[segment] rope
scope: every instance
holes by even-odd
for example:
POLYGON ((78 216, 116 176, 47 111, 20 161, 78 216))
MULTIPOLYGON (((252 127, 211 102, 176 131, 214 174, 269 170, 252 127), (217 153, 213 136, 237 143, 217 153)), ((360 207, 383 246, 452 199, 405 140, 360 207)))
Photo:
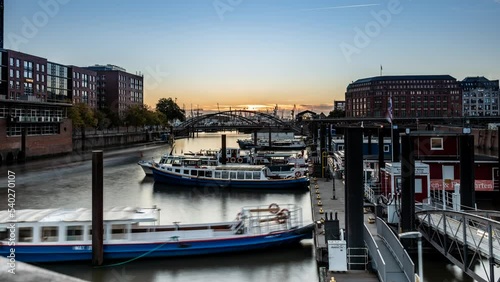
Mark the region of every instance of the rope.
POLYGON ((164 243, 145 253, 136 257, 123 262, 99 266, 94 266, 94 268, 98 268, 111 267, 123 265, 141 258, 157 250, 167 244, 169 242, 164 242, 164 243))

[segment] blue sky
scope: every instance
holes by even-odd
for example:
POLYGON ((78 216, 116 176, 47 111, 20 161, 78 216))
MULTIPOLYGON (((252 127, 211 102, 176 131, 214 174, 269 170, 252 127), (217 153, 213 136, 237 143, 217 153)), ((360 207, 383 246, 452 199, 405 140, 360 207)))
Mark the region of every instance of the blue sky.
POLYGON ((145 77, 145 101, 153 106, 160 97, 175 97, 180 106, 207 109, 222 108, 272 108, 277 103, 279 108, 287 111, 295 105, 301 110, 330 111, 334 100, 343 100, 346 87, 350 82, 360 78, 379 75, 381 64, 386 75, 413 74, 449 74, 460 80, 467 76, 485 76, 491 79, 500 79, 500 32, 496 31, 500 25, 500 0, 238 0, 5 0, 5 48, 16 50, 45 57, 54 62, 84 66, 109 63, 121 66, 131 73, 142 72, 145 77))

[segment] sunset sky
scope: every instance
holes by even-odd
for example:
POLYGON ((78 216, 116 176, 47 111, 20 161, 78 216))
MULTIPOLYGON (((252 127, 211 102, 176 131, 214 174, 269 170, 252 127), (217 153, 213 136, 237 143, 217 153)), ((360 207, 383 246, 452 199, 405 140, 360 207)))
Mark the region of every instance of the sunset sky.
POLYGON ((384 75, 419 74, 449 74, 460 80, 468 76, 485 76, 490 79, 500 79, 500 0, 233 0, 5 0, 5 48, 37 55, 58 63, 85 66, 108 63, 122 66, 132 73, 142 72, 145 79, 145 103, 154 106, 159 97, 177 98, 177 103, 188 111, 192 108, 201 108, 205 111, 217 109, 242 108, 271 110, 276 105, 287 114, 295 103, 299 111, 308 110, 327 113, 332 110, 334 100, 344 100, 345 89, 350 82, 361 78, 379 75, 381 65, 384 75))

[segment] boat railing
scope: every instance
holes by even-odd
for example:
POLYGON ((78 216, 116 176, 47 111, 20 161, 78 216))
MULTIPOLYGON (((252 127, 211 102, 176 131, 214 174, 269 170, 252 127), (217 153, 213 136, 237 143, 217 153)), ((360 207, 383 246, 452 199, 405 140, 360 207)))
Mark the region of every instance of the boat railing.
POLYGON ((303 226, 302 209, 294 204, 282 205, 272 204, 268 206, 245 207, 240 214, 240 217, 244 222, 246 233, 255 235, 276 232, 303 226))

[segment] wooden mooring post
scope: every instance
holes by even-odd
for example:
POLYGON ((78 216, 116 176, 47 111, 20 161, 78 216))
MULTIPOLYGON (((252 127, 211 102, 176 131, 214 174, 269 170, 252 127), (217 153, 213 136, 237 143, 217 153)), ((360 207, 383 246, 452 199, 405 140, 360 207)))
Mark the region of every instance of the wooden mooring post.
POLYGON ((92 264, 95 266, 99 266, 103 264, 103 194, 103 150, 97 150, 92 152, 93 157, 92 160, 92 264))

